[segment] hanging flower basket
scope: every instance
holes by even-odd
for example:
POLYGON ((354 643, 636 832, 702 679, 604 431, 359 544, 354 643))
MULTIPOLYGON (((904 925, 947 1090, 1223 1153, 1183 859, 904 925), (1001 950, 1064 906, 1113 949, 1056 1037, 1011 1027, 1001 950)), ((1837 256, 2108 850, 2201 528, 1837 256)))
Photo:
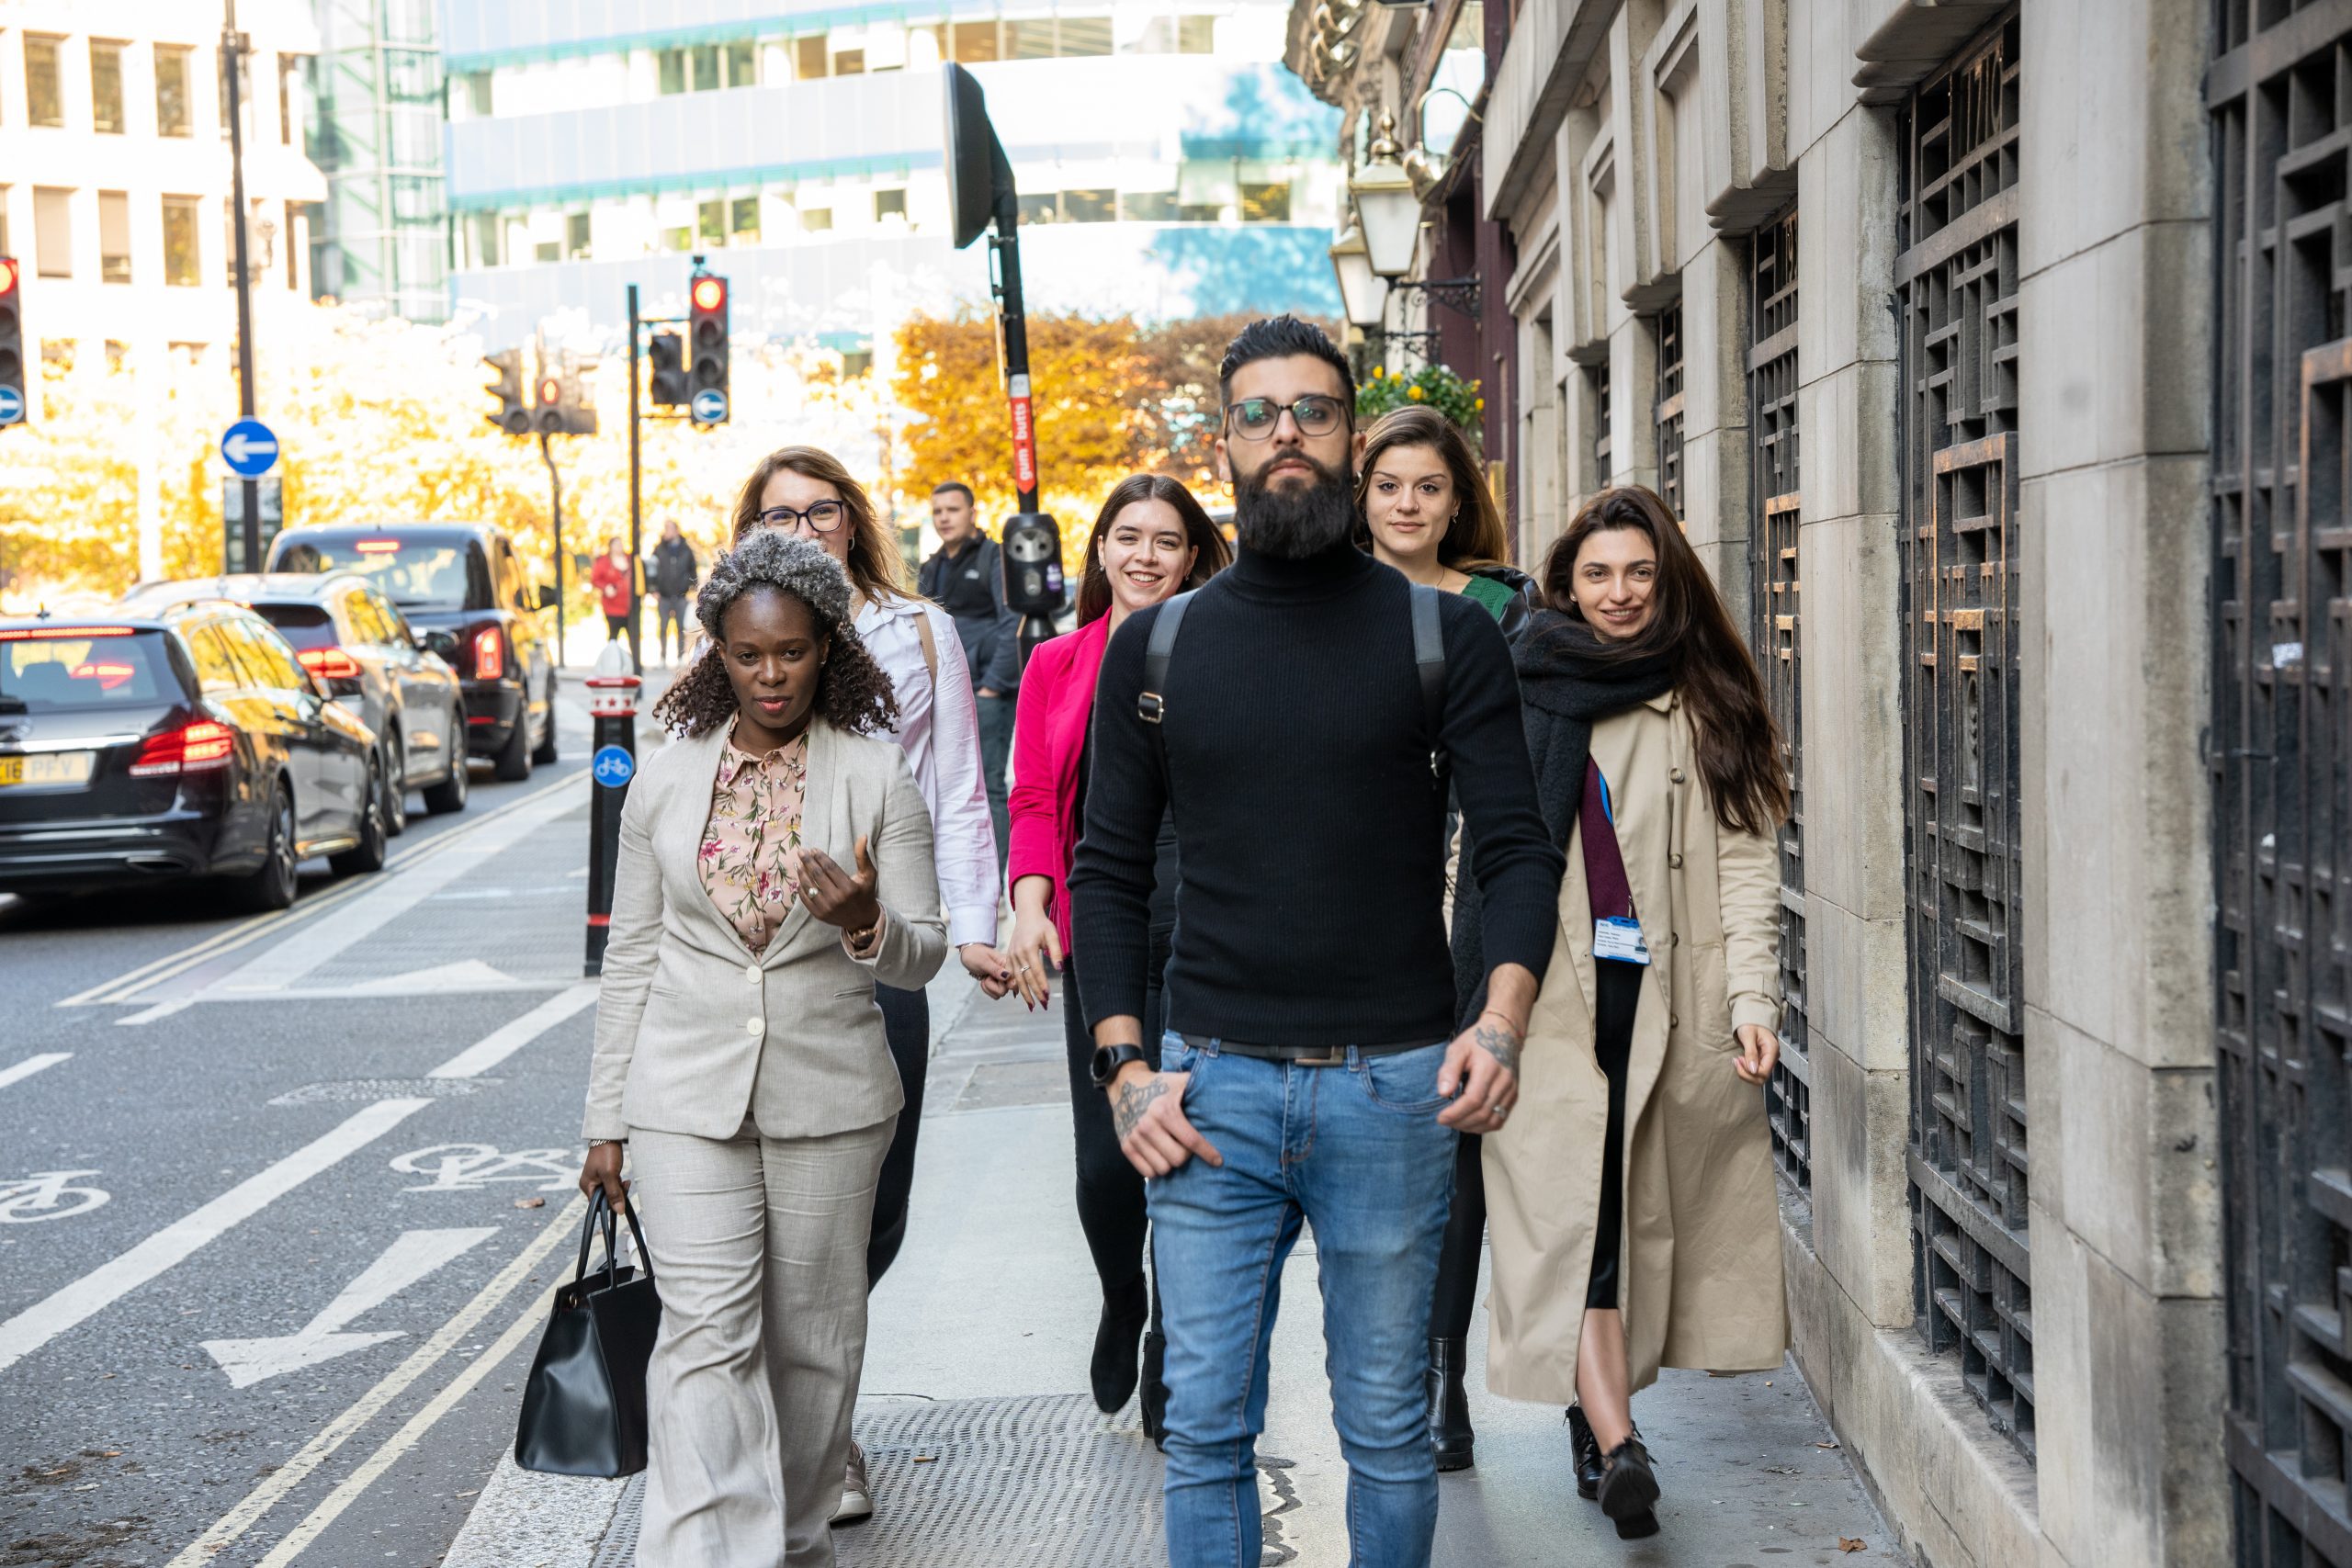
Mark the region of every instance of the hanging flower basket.
POLYGON ((1485 406, 1479 381, 1464 379, 1442 365, 1429 364, 1406 373, 1393 374, 1377 366, 1358 389, 1357 408, 1359 422, 1365 424, 1396 409, 1419 403, 1433 408, 1476 441, 1480 432, 1480 418, 1485 406))

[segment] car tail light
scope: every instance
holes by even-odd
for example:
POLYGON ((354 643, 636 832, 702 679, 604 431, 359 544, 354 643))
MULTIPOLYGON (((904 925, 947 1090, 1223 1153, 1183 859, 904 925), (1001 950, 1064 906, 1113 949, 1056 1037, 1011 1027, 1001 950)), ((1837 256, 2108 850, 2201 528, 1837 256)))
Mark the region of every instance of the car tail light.
POLYGON ((40 640, 76 640, 87 638, 137 636, 136 628, 125 626, 71 626, 54 627, 44 626, 40 626, 0 630, 0 641, 40 640))
POLYGON ((304 668, 322 680, 350 680, 359 678, 363 673, 361 666, 348 652, 338 647, 301 649, 297 657, 304 668))
POLYGON ((475 634, 472 644, 474 674, 479 680, 499 680, 504 675, 505 648, 500 629, 494 626, 483 627, 475 634))
POLYGON ((131 776, 145 777, 203 772, 227 767, 233 758, 235 732, 226 726, 211 721, 198 721, 145 739, 140 756, 129 771, 131 776))

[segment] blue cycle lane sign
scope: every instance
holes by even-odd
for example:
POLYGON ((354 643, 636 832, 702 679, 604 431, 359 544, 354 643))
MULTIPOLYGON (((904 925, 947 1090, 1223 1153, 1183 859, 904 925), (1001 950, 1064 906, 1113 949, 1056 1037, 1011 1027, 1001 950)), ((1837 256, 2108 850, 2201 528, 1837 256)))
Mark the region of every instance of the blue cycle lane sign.
POLYGON ((227 467, 240 478, 252 479, 264 475, 277 463, 280 445, 273 432, 257 419, 243 419, 230 426, 221 438, 219 449, 227 467))
POLYGON ((628 783, 633 776, 635 766, 632 755, 627 748, 616 744, 604 746, 594 752, 592 763, 592 773, 597 784, 603 786, 616 788, 628 783))
POLYGON ((13 387, 0 385, 0 426, 6 426, 23 422, 26 412, 26 400, 23 393, 13 387))

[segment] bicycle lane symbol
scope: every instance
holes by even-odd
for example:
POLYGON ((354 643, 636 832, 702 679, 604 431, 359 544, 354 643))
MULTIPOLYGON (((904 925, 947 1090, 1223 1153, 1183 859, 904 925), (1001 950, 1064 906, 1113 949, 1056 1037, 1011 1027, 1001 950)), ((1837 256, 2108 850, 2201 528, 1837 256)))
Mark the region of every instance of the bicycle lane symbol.
POLYGON ((111 1194, 101 1189, 73 1184, 76 1179, 99 1175, 96 1169, 37 1172, 24 1179, 0 1182, 0 1224, 30 1224, 56 1220, 89 1212, 110 1201, 111 1194))
POLYGON ((410 1192, 477 1190, 494 1183, 536 1183, 542 1192, 564 1191, 577 1183, 581 1156, 570 1148, 551 1148, 506 1151, 483 1144, 446 1144, 412 1151, 389 1162, 393 1172, 431 1178, 423 1184, 403 1189, 410 1192))

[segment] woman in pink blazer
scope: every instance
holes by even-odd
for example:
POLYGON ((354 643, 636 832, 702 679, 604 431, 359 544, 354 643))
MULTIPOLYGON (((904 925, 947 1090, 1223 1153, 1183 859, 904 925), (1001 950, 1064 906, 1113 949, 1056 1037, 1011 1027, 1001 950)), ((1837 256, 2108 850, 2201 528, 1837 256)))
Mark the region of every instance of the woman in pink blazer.
MULTIPOLYGON (((1143 1425, 1157 1442, 1166 1395, 1159 1375, 1163 1348, 1144 1265, 1147 1225, 1143 1179, 1121 1153, 1106 1098, 1091 1084, 1092 1043, 1078 1004, 1066 882, 1083 819, 1087 739, 1098 671, 1110 637, 1130 614, 1201 583, 1230 561, 1229 547, 1184 486, 1163 476, 1136 475, 1119 483, 1106 499, 1089 540, 1078 601, 1078 630, 1038 646, 1024 671, 1017 705, 1008 867, 1016 918, 1012 944, 1016 987, 1032 1008, 1050 1001, 1050 974, 1059 973, 1069 989, 1063 1007, 1076 1137, 1078 1209, 1104 1294, 1090 1371, 1093 1395, 1103 1412, 1116 1412, 1141 1385, 1143 1425)), ((1159 987, 1174 924, 1177 878, 1172 831, 1163 825, 1152 917, 1153 982, 1147 995, 1144 1041, 1156 1055, 1159 1036, 1159 987)))

